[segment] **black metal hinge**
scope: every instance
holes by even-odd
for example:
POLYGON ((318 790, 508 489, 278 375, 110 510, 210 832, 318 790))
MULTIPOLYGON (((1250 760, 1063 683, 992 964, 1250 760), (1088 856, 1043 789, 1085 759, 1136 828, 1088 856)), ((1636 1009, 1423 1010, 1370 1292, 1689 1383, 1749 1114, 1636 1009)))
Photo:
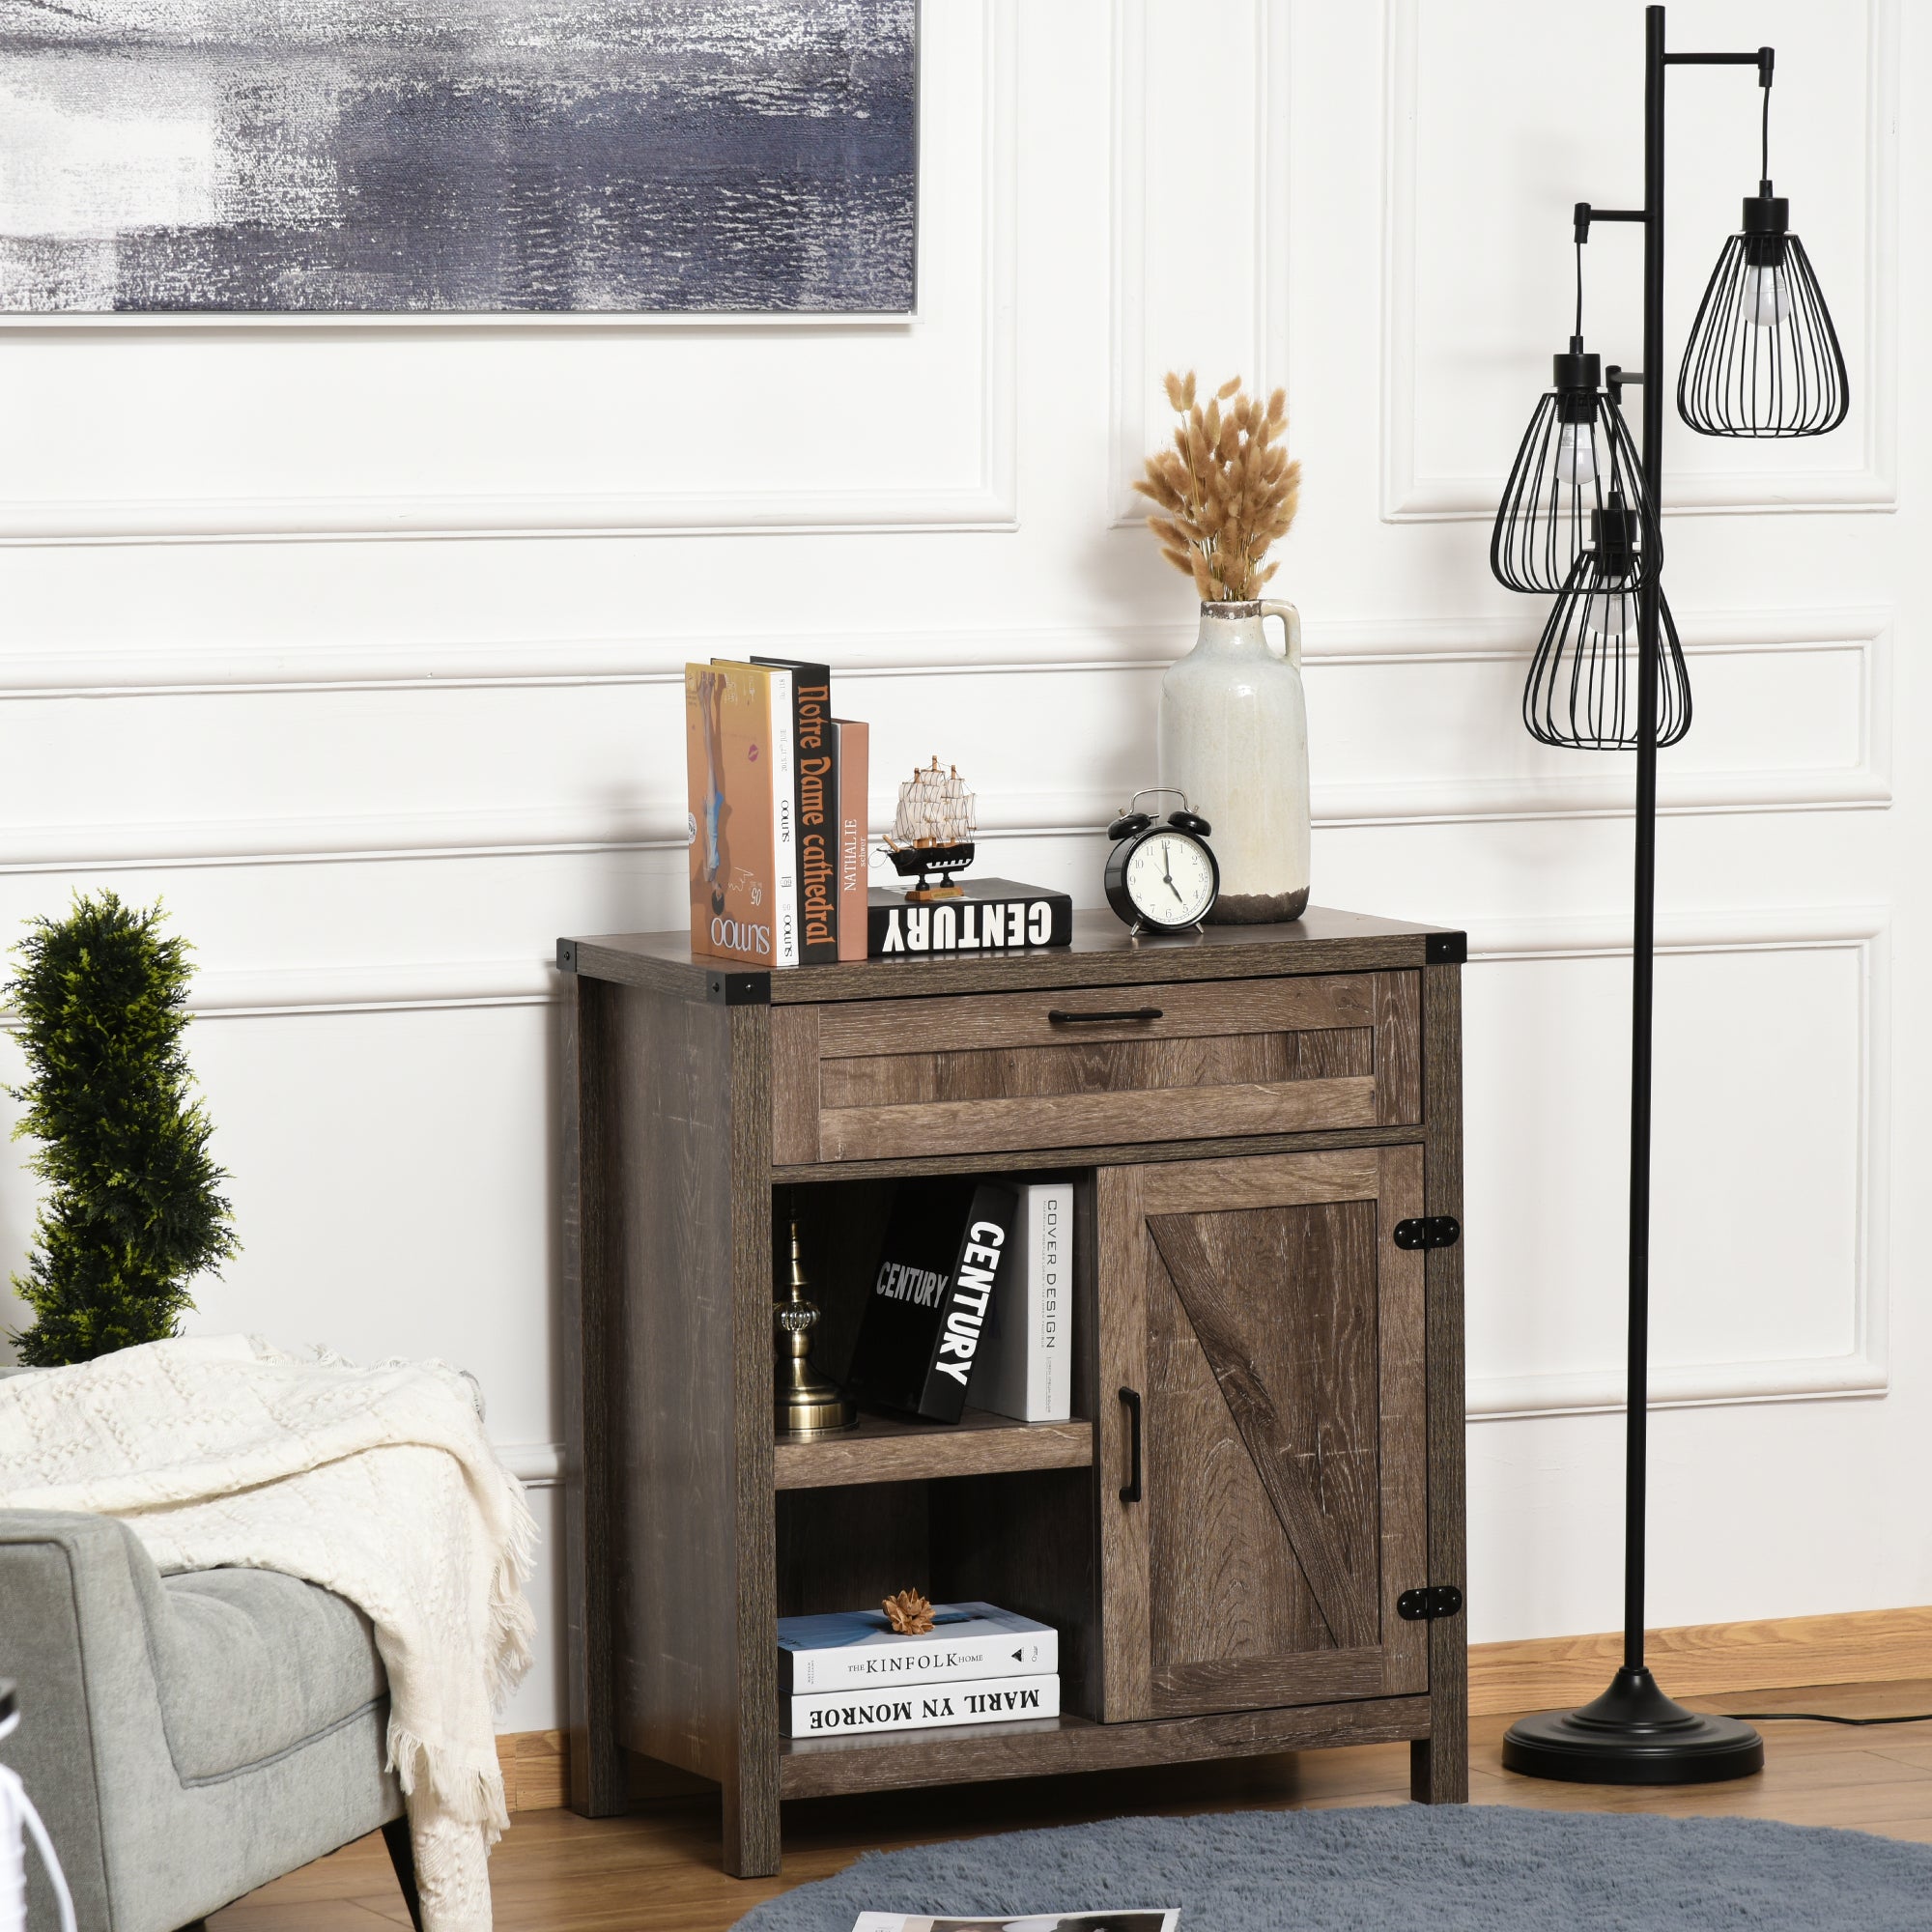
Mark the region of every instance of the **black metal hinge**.
POLYGON ((1399 1617, 1408 1621, 1434 1621, 1457 1615, 1463 1606, 1463 1591, 1455 1585, 1435 1585, 1406 1590, 1399 1597, 1397 1607, 1399 1617))
POLYGON ((1461 1227, 1456 1217, 1447 1214, 1405 1219, 1397 1223, 1393 1231, 1394 1243, 1399 1249, 1415 1250, 1448 1247, 1460 1240, 1461 1227))

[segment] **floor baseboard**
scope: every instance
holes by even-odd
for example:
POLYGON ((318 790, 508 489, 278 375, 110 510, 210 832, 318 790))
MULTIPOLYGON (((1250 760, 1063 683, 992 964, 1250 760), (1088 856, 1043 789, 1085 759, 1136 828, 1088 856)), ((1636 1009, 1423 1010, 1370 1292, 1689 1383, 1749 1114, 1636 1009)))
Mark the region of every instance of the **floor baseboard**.
MULTIPOLYGON (((1646 1658, 1663 1689, 1674 1697, 1932 1676, 1932 1606, 1915 1607, 1658 1629, 1646 1633, 1646 1658)), ((1623 1657, 1620 1633, 1472 1645, 1469 1655, 1471 1714, 1484 1715, 1567 1708, 1593 1699, 1605 1688, 1623 1657)))
MULTIPOLYGON (((1685 1696, 1807 1686, 1932 1678, 1932 1605, 1661 1629, 1646 1634, 1647 1658, 1668 1693, 1685 1696)), ((1476 1716, 1569 1707, 1594 1698, 1606 1685, 1622 1658, 1619 1633, 1479 1644, 1469 1652, 1470 1710, 1476 1716)), ((566 1803, 568 1787, 567 1739, 560 1729, 498 1735, 508 1808, 514 1812, 554 1808, 566 1803)))

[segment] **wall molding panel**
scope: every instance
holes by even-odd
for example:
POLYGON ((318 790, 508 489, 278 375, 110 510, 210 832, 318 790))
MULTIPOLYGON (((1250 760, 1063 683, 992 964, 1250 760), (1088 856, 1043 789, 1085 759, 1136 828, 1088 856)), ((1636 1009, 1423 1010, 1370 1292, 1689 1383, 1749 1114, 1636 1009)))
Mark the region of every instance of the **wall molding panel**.
MULTIPOLYGON (((199 820, 13 825, 0 851, 0 874, 171 869, 227 866, 421 862, 483 857, 683 849, 687 820, 682 797, 642 798, 627 805, 558 804, 499 809, 199 820)), ((323 646, 168 655, 169 678, 155 680, 152 652, 0 657, 0 700, 197 698, 329 690, 398 690, 419 695, 483 686, 676 685, 687 657, 744 654, 766 640, 733 636, 350 649, 323 646)), ((1683 632, 1690 658, 1852 653, 1859 659, 1861 755, 1853 762, 1809 770, 1783 765, 1698 772, 1673 753, 1660 779, 1660 810, 1673 816, 1887 809, 1892 797, 1890 736, 1892 617, 1888 607, 1686 613, 1683 632)), ((1169 664, 1188 640, 1171 626, 1094 627, 858 638, 793 637, 792 649, 850 657, 855 679, 1065 672, 1146 672, 1169 664)), ((1393 827, 1630 816, 1633 785, 1622 761, 1602 760, 1580 775, 1342 780, 1314 786, 1315 822, 1323 827, 1393 827)), ((1305 660, 1317 668, 1505 663, 1526 659, 1533 634, 1515 620, 1360 620, 1310 623, 1305 660)), ((1112 787, 1032 792, 989 789, 979 800, 981 831, 990 838, 1094 836, 1122 804, 1112 787)), ((873 795, 873 823, 891 818, 889 788, 873 795)))
MULTIPOLYGON (((1740 1358, 1652 1366, 1648 1402, 1652 1409, 1874 1397, 1888 1393, 1889 1213, 1891 1154, 1889 920, 1883 907, 1846 906, 1658 915, 1658 956, 1845 951, 1856 957, 1859 975, 1859 1114, 1857 1243, 1852 1282, 1853 1347, 1843 1354, 1805 1357, 1740 1358)), ((1622 1371, 1617 1369, 1470 1378, 1467 1412, 1472 1423, 1565 1414, 1621 1412, 1625 1406, 1622 1371)), ((1473 924, 1469 935, 1471 971, 1496 961, 1547 961, 1629 956, 1630 920, 1582 918, 1473 924)))
MULTIPOLYGON (((1862 412, 1863 443, 1857 466, 1819 465, 1783 472, 1775 486, 1731 476, 1665 474, 1663 514, 1871 512, 1897 508, 1896 422, 1897 410, 1896 287, 1899 0, 1863 0, 1867 44, 1863 138, 1866 220, 1862 240, 1865 331, 1854 350, 1855 380, 1877 403, 1862 412)), ((1482 474, 1420 473, 1415 453, 1417 384, 1417 122, 1422 0, 1384 0, 1382 398, 1382 519, 1392 523, 1485 520, 1493 517, 1507 478, 1503 469, 1482 474)), ((1640 126, 1633 128, 1632 161, 1635 161, 1640 126)), ((1561 263, 1552 252, 1551 273, 1561 273, 1561 263)), ((1522 398, 1525 419, 1534 391, 1522 398)), ((1616 205, 1605 185, 1603 205, 1616 205)))
MULTIPOLYGON (((1149 61, 1149 0, 1114 0, 1111 18, 1112 142, 1109 471, 1114 527, 1138 527, 1151 507, 1130 487, 1157 436, 1150 414, 1157 374, 1149 361, 1145 322, 1152 271, 1180 272, 1191 260, 1190 237, 1151 235, 1149 185, 1151 90, 1164 80, 1198 88, 1197 70, 1160 71, 1149 61)), ((1253 72, 1254 297, 1242 373, 1251 384, 1287 384, 1290 369, 1287 223, 1271 213, 1289 206, 1290 11, 1273 0, 1252 0, 1250 30, 1253 72)), ((1198 224, 1202 211, 1190 204, 1186 215, 1198 224)))
MULTIPOLYGON (((1018 311, 1017 235, 1019 218, 1017 0, 979 0, 980 148, 978 353, 952 379, 972 384, 980 408, 974 472, 947 485, 850 489, 643 490, 614 494, 456 495, 111 498, 0 497, 0 547, 739 535, 1011 529, 1017 519, 1018 311)), ((929 314, 923 294, 934 285, 931 226, 923 191, 919 241, 922 308, 912 319, 862 317, 773 325, 767 317, 671 318, 616 323, 604 317, 559 319, 564 333, 658 339, 713 334, 795 341, 850 330, 884 340, 943 327, 945 317, 929 314)), ((284 326, 296 335, 336 340, 420 335, 395 319, 343 318, 322 328, 304 316, 284 326)), ((420 318, 422 326, 471 339, 492 334, 540 338, 559 324, 542 320, 420 318)), ((209 336, 209 320, 114 318, 108 335, 194 339, 209 336)), ((28 317, 28 337, 44 340, 100 333, 101 317, 61 323, 28 317)), ((921 178, 932 182, 947 163, 923 91, 921 178)), ((282 327, 253 317, 236 318, 251 339, 290 340, 282 327)))

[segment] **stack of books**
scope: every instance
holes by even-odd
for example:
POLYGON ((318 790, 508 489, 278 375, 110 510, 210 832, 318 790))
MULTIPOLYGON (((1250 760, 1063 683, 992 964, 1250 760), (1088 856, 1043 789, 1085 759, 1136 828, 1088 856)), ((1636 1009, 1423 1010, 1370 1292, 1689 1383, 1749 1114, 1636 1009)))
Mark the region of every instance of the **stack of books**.
POLYGON ((1058 1633, 1052 1628, 989 1604, 975 1602, 933 1606, 934 1630, 918 1635, 895 1634, 883 1614, 872 1610, 778 1619, 781 1733, 799 1738, 970 1724, 1008 1723, 1059 1716, 1058 1633))
POLYGON ((847 1379, 863 1402, 943 1423, 957 1423, 967 1404, 1021 1421, 1061 1421, 1070 1417, 1073 1204, 1070 1181, 1009 1182, 950 1178, 904 1179, 898 1185, 847 1379))
POLYGON ((826 665, 777 657, 686 664, 685 680, 692 951, 775 968, 890 956, 1068 944, 1072 932, 1069 895, 1007 880, 980 878, 962 884, 958 896, 930 905, 913 902, 904 892, 869 887, 868 819, 869 730, 867 723, 834 718, 831 673, 826 665))

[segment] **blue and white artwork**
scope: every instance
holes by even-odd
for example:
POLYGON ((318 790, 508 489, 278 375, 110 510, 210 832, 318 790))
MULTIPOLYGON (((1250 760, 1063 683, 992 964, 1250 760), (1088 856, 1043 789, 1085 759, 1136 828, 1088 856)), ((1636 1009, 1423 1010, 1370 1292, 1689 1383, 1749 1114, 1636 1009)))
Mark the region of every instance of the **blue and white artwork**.
POLYGON ((914 302, 917 148, 917 0, 0 0, 0 310, 18 312, 907 312, 914 302))

